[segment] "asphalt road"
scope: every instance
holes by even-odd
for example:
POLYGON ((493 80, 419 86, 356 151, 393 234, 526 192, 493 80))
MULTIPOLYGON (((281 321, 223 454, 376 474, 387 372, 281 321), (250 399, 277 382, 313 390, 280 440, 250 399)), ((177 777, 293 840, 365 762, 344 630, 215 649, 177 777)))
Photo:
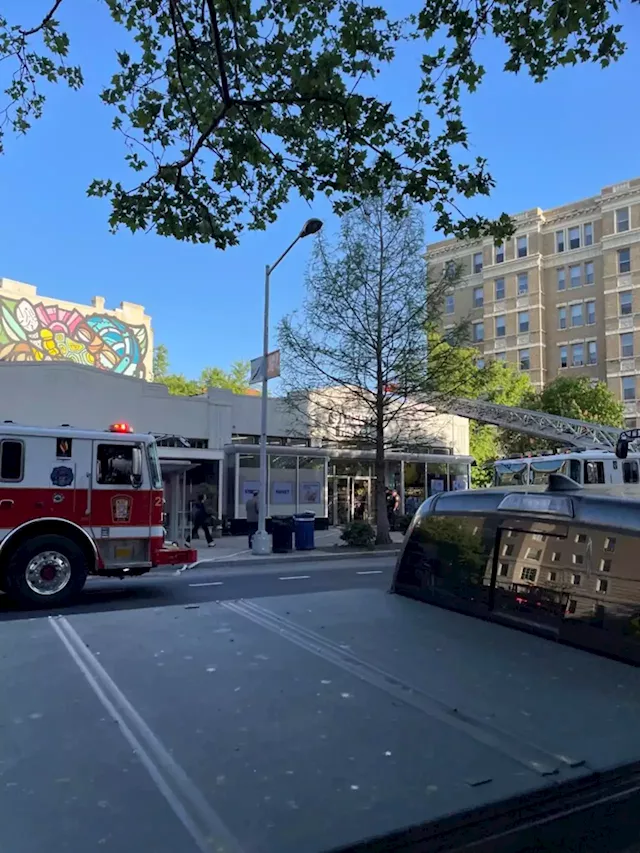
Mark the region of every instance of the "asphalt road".
MULTIPOLYGON (((174 572, 151 573, 140 578, 120 579, 90 578, 82 595, 74 605, 64 608, 64 615, 80 613, 178 605, 195 605, 209 601, 265 597, 361 588, 389 588, 396 557, 372 559, 368 556, 351 560, 324 561, 278 565, 256 568, 244 566, 235 568, 200 568, 180 573, 174 572)), ((61 610, 26 610, 17 607, 0 594, 0 621, 4 621, 56 615, 61 610)))

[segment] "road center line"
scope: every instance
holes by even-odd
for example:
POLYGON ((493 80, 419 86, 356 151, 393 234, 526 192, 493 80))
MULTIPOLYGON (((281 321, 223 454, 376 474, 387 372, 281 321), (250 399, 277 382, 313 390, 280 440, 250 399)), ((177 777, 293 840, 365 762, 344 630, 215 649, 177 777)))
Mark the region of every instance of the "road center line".
POLYGON ((216 586, 223 585, 223 581, 219 581, 215 582, 210 582, 190 583, 188 587, 203 587, 216 586))
POLYGON ((280 580, 284 581, 293 580, 304 579, 308 579, 311 577, 307 575, 306 576, 298 575, 296 576, 284 576, 277 578, 280 580))
POLYGON ((367 570, 365 571, 357 571, 356 574, 361 575, 370 575, 381 574, 383 570, 367 570))
POLYGON ((242 853, 242 848, 207 800, 114 682, 65 617, 49 617, 49 623, 67 650, 110 717, 118 723, 119 729, 169 805, 192 838, 201 853, 209 853, 213 850, 223 849, 228 853, 242 853))

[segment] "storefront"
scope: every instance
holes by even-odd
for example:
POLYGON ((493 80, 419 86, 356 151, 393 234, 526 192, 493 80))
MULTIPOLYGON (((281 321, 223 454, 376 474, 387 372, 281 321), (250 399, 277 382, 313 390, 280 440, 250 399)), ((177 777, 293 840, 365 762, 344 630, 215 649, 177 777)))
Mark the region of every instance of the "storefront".
MULTIPOLYGON (((358 519, 375 521, 375 455, 373 451, 362 451, 274 446, 268 446, 268 517, 313 511, 318 529, 333 525, 342 525, 358 519)), ((400 497, 400 513, 413 513, 426 497, 437 492, 469 488, 471 457, 436 454, 419 454, 387 452, 385 485, 396 489, 400 497)), ((226 513, 233 532, 242 532, 246 519, 245 501, 260 488, 259 448, 255 444, 245 445, 232 444, 225 448, 226 513)))

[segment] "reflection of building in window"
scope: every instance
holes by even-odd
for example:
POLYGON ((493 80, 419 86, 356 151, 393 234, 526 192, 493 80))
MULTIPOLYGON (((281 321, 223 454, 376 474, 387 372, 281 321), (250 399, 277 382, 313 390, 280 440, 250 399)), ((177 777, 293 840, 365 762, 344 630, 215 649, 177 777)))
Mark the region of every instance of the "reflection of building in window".
POLYGON ((584 556, 581 554, 577 554, 575 552, 572 556, 573 563, 576 565, 583 565, 584 563, 584 556))
POLYGON ((521 572, 521 579, 533 582, 536 580, 537 573, 537 569, 533 567, 524 567, 521 572))
POLYGON ((512 544, 506 544, 503 548, 503 556, 511 556, 513 555, 514 547, 512 544))
POLYGON ((557 578, 557 573, 554 571, 550 571, 552 572, 549 572, 547 577, 550 582, 556 582, 557 578))
POLYGON ((540 560, 542 553, 542 549, 532 548, 531 547, 527 549, 525 559, 540 560))
POLYGON ((601 593, 606 593, 608 590, 608 579, 602 578, 598 578, 596 585, 596 590, 601 593))
POLYGON ((605 572, 610 572, 612 563, 613 562, 609 559, 601 559, 600 564, 600 571, 605 572))
POLYGON ((586 543, 587 539, 587 538, 586 534, 576 534, 574 538, 575 543, 580 544, 586 543))
POLYGON ((105 485, 131 485, 131 476, 133 468, 132 462, 133 458, 133 446, 118 444, 111 445, 107 444, 99 444, 97 451, 97 483, 105 485))
POLYGON ((578 574, 572 574, 571 579, 571 583, 576 586, 580 585, 581 583, 581 576, 578 574))
POLYGON ((535 532, 532 536, 533 541, 545 542, 546 538, 544 534, 536 533, 535 532))
POLYGON ((499 575, 505 577, 509 575, 509 564, 507 563, 500 563, 499 568, 499 575))
POLYGON ((552 555, 552 562, 560 562, 561 558, 561 553, 559 552, 553 552, 552 555))
POLYGON ((606 537, 605 539, 604 550, 608 552, 614 552, 616 544, 616 537, 606 537))

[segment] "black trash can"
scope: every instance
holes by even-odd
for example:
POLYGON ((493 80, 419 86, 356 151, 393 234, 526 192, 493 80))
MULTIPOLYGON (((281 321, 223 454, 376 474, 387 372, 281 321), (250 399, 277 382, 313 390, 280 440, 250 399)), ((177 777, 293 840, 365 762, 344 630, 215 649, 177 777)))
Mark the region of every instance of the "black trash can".
POLYGON ((275 553, 287 553, 292 551, 293 547, 293 518, 290 516, 273 516, 271 521, 272 543, 272 551, 275 553))
POLYGON ((313 550, 315 547, 315 514, 310 511, 294 515, 295 543, 296 550, 313 550))

